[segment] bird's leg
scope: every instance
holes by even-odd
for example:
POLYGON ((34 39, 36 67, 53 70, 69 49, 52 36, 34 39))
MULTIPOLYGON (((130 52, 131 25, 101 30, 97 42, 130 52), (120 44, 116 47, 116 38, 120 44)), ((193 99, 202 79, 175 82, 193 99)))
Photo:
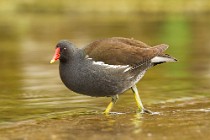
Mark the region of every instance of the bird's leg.
POLYGON ((140 113, 144 113, 153 114, 153 112, 149 110, 145 109, 140 98, 137 87, 135 86, 137 85, 135 85, 131 87, 132 91, 133 91, 134 95, 137 105, 138 109, 140 112, 140 113))
POLYGON ((104 112, 105 114, 109 114, 114 105, 117 101, 119 97, 118 95, 114 95, 113 97, 112 95, 112 100, 111 101, 104 112))

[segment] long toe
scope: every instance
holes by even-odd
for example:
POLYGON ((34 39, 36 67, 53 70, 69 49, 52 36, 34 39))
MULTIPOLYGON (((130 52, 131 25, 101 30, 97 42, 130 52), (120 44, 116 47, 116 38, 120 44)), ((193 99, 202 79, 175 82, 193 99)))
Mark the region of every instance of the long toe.
POLYGON ((151 114, 153 114, 153 112, 149 110, 145 109, 144 110, 143 108, 142 113, 151 114))
POLYGON ((152 115, 159 115, 161 113, 157 112, 153 112, 149 110, 145 109, 143 109, 142 113, 144 113, 152 115))

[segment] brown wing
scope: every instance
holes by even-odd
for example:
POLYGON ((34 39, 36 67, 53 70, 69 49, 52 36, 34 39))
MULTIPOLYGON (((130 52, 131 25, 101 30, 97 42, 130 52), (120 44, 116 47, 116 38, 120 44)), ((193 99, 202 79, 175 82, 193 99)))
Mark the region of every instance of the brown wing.
POLYGON ((142 42, 137 40, 119 37, 112 37, 114 38, 109 38, 96 41, 93 42, 84 48, 85 53, 91 58, 92 58, 96 61, 102 61, 107 64, 116 65, 129 65, 134 66, 138 64, 140 64, 146 61, 151 59, 156 56, 163 53, 168 47, 167 45, 163 44, 152 47, 142 42))

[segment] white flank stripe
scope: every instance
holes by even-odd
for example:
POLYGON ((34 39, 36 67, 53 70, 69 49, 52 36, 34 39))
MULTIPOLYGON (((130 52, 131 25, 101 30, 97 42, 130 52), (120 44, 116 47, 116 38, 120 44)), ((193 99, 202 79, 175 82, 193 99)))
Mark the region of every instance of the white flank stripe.
POLYGON ((128 71, 130 68, 130 66, 128 65, 113 65, 105 64, 104 62, 100 61, 93 61, 93 59, 89 57, 88 58, 88 54, 85 58, 91 61, 93 65, 99 65, 105 67, 105 69, 113 68, 117 69, 117 68, 121 69, 125 69, 124 72, 128 71))
POLYGON ((130 70, 132 67, 127 66, 129 67, 127 68, 123 71, 124 73, 130 70))
MULTIPOLYGON (((98 65, 103 66, 108 68, 129 68, 129 65, 113 65, 105 64, 104 62, 100 61, 92 61, 93 66, 94 65, 98 65)), ((128 69, 126 69, 126 70, 127 70, 128 69)))

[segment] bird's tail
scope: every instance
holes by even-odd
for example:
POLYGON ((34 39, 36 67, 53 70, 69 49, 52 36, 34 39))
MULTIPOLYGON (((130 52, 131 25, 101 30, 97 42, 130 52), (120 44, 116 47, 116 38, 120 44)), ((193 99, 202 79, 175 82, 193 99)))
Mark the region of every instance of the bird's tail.
POLYGON ((155 64, 158 64, 168 62, 176 62, 177 60, 177 59, 167 54, 162 54, 160 55, 159 55, 151 59, 151 62, 155 64))

